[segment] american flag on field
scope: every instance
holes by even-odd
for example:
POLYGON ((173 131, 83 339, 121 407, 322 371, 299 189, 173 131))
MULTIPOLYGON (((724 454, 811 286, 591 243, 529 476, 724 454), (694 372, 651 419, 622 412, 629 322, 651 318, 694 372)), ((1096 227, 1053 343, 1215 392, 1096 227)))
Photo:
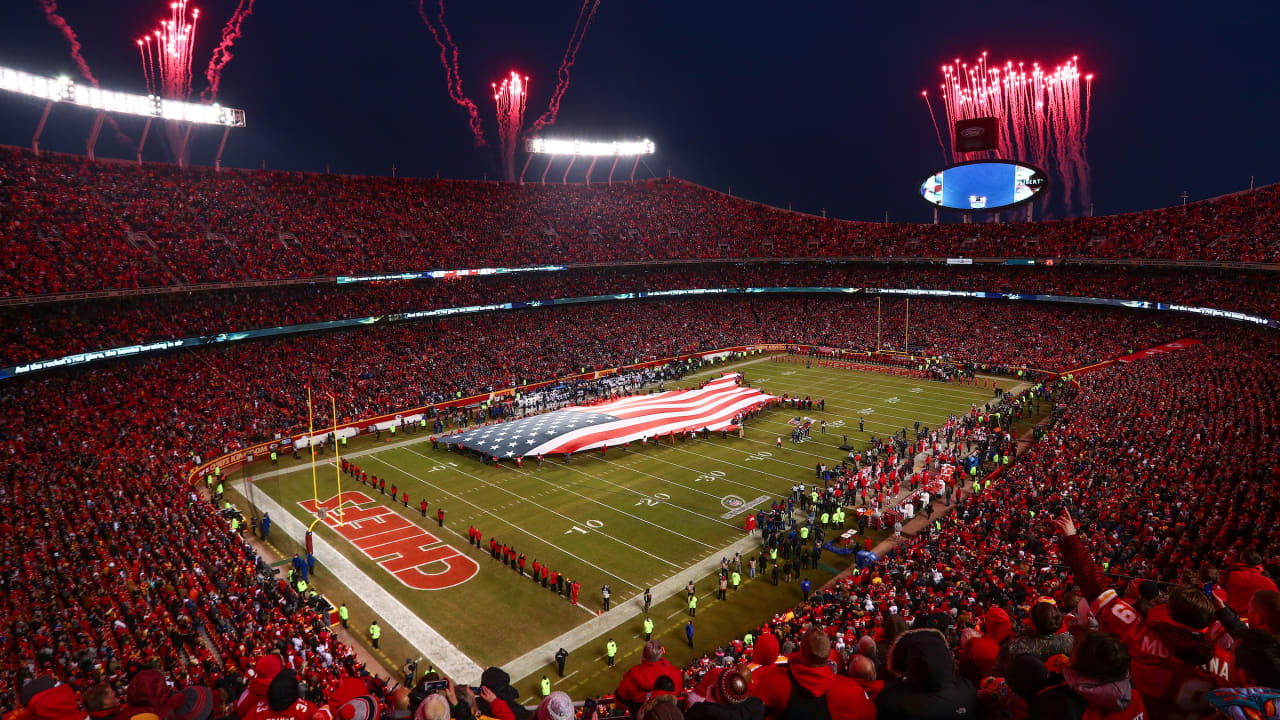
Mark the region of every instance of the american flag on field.
POLYGON ((695 390, 679 390, 627 397, 593 406, 575 406, 553 412, 470 430, 442 438, 447 444, 477 451, 489 457, 506 458, 567 453, 600 449, 602 445, 617 446, 633 441, 706 428, 714 431, 733 427, 733 418, 778 399, 754 389, 740 386, 741 374, 729 373, 695 390))

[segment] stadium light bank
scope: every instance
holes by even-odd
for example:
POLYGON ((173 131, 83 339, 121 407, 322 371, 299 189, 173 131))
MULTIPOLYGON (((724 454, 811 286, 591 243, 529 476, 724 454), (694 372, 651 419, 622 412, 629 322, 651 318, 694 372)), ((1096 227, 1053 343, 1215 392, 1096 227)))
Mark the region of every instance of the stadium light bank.
POLYGON ((527 142, 526 147, 528 157, 520 176, 520 182, 524 183, 524 177, 530 163, 535 155, 548 155, 548 161, 541 178, 541 183, 545 184, 547 174, 557 155, 568 155, 570 160, 562 178, 562 183, 565 183, 577 157, 582 156, 590 157, 591 161, 586 174, 586 184, 589 185, 592 172, 600 157, 614 157, 608 176, 608 184, 612 184, 613 176, 620 157, 635 157, 629 181, 634 182, 635 173, 639 163, 644 155, 650 155, 656 152, 656 144, 647 138, 627 141, 599 142, 569 139, 530 138, 527 142))
POLYGON ((222 126, 224 130, 214 167, 220 167, 220 161, 230 129, 246 127, 245 111, 214 104, 207 105, 167 99, 152 95, 142 95, 106 90, 76 83, 66 76, 52 77, 41 76, 6 67, 0 67, 0 89, 43 100, 46 104, 32 141, 32 150, 39 155, 39 140, 54 103, 66 103, 98 112, 86 145, 87 156, 94 160, 94 149, 103 123, 108 113, 146 117, 146 121, 137 152, 137 160, 141 164, 142 151, 153 119, 187 124, 177 155, 180 165, 184 164, 186 147, 193 128, 197 125, 222 126))

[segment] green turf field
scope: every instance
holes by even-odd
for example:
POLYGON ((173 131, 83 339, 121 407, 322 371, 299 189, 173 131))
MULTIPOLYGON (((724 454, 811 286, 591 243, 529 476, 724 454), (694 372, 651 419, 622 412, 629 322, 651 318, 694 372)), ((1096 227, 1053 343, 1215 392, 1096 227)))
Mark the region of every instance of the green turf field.
MULTIPOLYGON (((774 408, 748 423, 744 436, 646 446, 633 452, 579 453, 570 466, 557 459, 496 468, 460 454, 433 450, 426 434, 400 436, 395 443, 352 442, 345 454, 366 470, 409 492, 411 506, 392 505, 401 515, 477 561, 480 571, 464 583, 442 590, 411 590, 326 525, 316 525, 318 534, 479 666, 505 665, 595 618, 601 608, 600 587, 612 586, 615 613, 649 586, 698 579, 700 595, 713 589, 710 576, 689 570, 696 562, 723 557, 726 547, 747 537, 742 529, 747 511, 788 493, 793 483, 813 481, 815 464, 835 465, 844 454, 838 448, 845 433, 856 447, 865 447, 872 434, 885 436, 917 422, 933 426, 991 398, 991 390, 867 372, 823 368, 759 359, 727 366, 667 386, 687 387, 732 368, 745 372, 748 382, 768 392, 826 399, 826 411, 774 408), (487 542, 491 536, 583 584, 578 607, 488 557, 487 542), (828 422, 826 435, 815 425, 810 442, 790 444, 788 419, 799 414, 828 422), (465 532, 474 524, 485 536, 485 550, 470 548, 465 532), (446 528, 441 531, 434 518, 437 507, 446 509, 446 528), (429 518, 421 518, 417 504, 424 496, 430 503, 429 518), (859 417, 865 418, 865 432, 857 432, 859 417)), ((729 602, 717 603, 712 593, 699 608, 697 645, 711 648, 799 599, 795 587, 774 589, 760 579, 745 585, 729 602)), ((306 525, 314 519, 298 502, 313 498, 312 471, 307 464, 282 459, 280 468, 256 468, 255 492, 265 494, 306 525)), ((683 590, 652 612, 660 631, 683 643, 683 590)), ((316 579, 323 591, 353 605, 354 595, 322 567, 316 579)), ((320 499, 336 495, 337 483, 329 455, 316 473, 320 499)), ((396 637, 394 624, 384 634, 382 645, 398 665, 405 654, 419 655, 396 637)), ((638 617, 615 630, 624 654, 637 652, 638 617)), ((847 559, 827 553, 822 572, 812 574, 816 587, 848 563, 847 559)), ((602 653, 592 632, 572 657, 583 662, 602 653)), ((389 500, 376 492, 344 481, 344 490, 362 490, 380 504, 389 500)), ((353 612, 353 628, 363 631, 368 619, 353 612)), ((541 668, 550 658, 531 665, 526 656, 525 669, 541 668)), ((292 552, 292 544, 280 539, 281 552, 292 552)))

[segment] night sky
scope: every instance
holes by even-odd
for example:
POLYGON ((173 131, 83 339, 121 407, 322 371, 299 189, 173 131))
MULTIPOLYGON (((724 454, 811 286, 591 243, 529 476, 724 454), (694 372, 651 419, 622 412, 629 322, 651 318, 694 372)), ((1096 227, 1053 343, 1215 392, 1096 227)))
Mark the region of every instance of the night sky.
MULTIPOLYGON (((659 146, 640 173, 674 175, 769 204, 856 219, 928 220, 931 216, 916 187, 942 160, 920 89, 936 94, 941 63, 989 51, 993 59, 1037 60, 1051 67, 1077 53, 1083 71, 1096 73, 1088 154, 1098 215, 1175 204, 1184 189, 1193 200, 1248 188, 1250 174, 1261 184, 1280 181, 1280 91, 1276 42, 1280 2, 934 3, 795 2, 791 3, 604 0, 582 47, 556 126, 543 134, 607 139, 648 136, 659 146)), ((247 110, 249 128, 231 133, 224 165, 356 174, 390 174, 478 179, 500 175, 496 151, 473 149, 464 111, 449 100, 436 46, 419 18, 414 0, 378 0, 371 3, 258 0, 223 78, 220 102, 247 110)), ((446 16, 458 47, 464 88, 481 109, 489 139, 496 136, 489 83, 513 68, 532 76, 528 120, 544 109, 579 7, 576 2, 451 1, 446 16)), ((135 39, 169 11, 166 2, 63 0, 58 8, 79 35, 87 61, 105 88, 145 92, 135 39)), ((77 75, 65 40, 46 20, 37 0, 8 0, 0 17, 0 63, 37 73, 77 75)), ((0 144, 28 145, 42 106, 6 93, 0 106, 0 144)), ((55 108, 41 145, 47 149, 82 153, 92 114, 55 108)), ((235 0, 198 0, 202 13, 196 57, 196 92, 204 88, 203 69, 235 0)), ((220 130, 199 132, 193 162, 211 165, 220 130)), ((127 156, 126 149, 104 130, 99 155, 127 156)), ((138 138, 142 119, 121 119, 123 131, 138 138)), ((147 158, 166 161, 166 148, 152 139, 147 158)))

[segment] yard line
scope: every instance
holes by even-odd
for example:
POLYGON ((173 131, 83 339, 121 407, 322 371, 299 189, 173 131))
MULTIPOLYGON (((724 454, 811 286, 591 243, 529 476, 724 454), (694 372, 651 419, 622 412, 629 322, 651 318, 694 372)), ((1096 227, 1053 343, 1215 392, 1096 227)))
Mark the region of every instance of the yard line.
MULTIPOLYGON (((831 457, 827 455, 822 455, 798 450, 797 446, 805 443, 792 444, 790 451, 794 453, 798 453, 825 460, 831 462, 831 457)), ((806 470, 812 469, 810 466, 789 462, 784 460, 777 456, 770 456, 761 460, 768 460, 777 462, 806 470)), ((756 440, 744 436, 742 439, 749 442, 776 449, 776 443, 756 440)), ((809 441, 817 444, 818 446, 831 448, 840 453, 838 446, 834 446, 826 443, 819 443, 815 440, 809 441)), ((701 443, 708 441, 698 440, 701 443)))
POLYGON ((415 475, 394 464, 372 455, 371 460, 377 461, 396 469, 404 474, 417 480, 423 484, 461 501, 465 504, 475 508, 484 514, 489 515, 535 540, 553 548, 625 584, 640 590, 641 586, 632 583, 549 541, 536 534, 525 529, 505 517, 466 500, 461 497, 415 475))
POLYGON ((650 521, 602 502, 568 489, 565 485, 557 485, 513 466, 502 465, 501 469, 513 471, 542 483, 547 484, 611 510, 632 518, 641 522, 708 548, 715 547, 709 544, 683 534, 659 524, 650 521))
MULTIPOLYGON (((314 552, 330 575, 341 582, 365 602, 384 623, 398 631, 409 644, 436 663, 452 677, 463 678, 478 678, 482 668, 388 590, 379 582, 370 577, 351 560, 347 551, 330 542, 322 533, 314 536, 314 552)), ((291 537, 300 537, 307 526, 274 498, 264 492, 258 494, 257 502, 265 511, 278 513, 273 518, 281 530, 291 537)), ((245 479, 231 482, 232 488, 244 495, 248 492, 245 479)))
MULTIPOLYGON (((577 524, 573 519, 559 512, 539 503, 532 501, 520 494, 500 487, 479 477, 466 472, 455 466, 445 466, 449 469, 483 483, 510 495, 524 502, 556 515, 572 523, 577 524)), ((609 538, 621 544, 673 567, 677 568, 681 567, 657 555, 648 552, 640 548, 631 545, 609 534, 601 533, 597 533, 609 538)), ((404 448, 408 451, 430 461, 429 457, 415 451, 410 448, 404 448)), ((388 461, 382 460, 385 464, 392 465, 388 461)), ((396 468, 405 472, 402 468, 396 468)), ((416 477, 411 474, 410 477, 416 477)), ((639 518, 643 522, 647 522, 639 518)), ((391 467, 397 467, 393 465, 391 467)), ((708 545, 706 547, 712 547, 708 545)))
MULTIPOLYGON (((652 500, 652 496, 640 491, 590 474, 577 468, 566 465, 562 468, 581 474, 598 481, 610 484, 632 493, 639 497, 652 500)), ((659 501, 660 504, 667 505, 704 519, 733 528, 737 531, 738 526, 725 522, 720 519, 702 514, 677 504, 673 504, 668 501, 659 501)), ((712 498, 719 502, 722 497, 697 489, 672 482, 676 487, 697 492, 712 498)), ((653 478, 663 482, 671 482, 661 477, 628 466, 627 471, 653 478)), ((604 458, 599 458, 610 465, 618 465, 618 463, 604 458)), ((641 458, 637 453, 630 453, 641 458)))
MULTIPOLYGON (((779 493, 773 489, 761 488, 750 484, 732 480, 726 477, 720 477, 716 480, 724 481, 770 495, 775 495, 779 493)), ((701 475, 704 474, 702 471, 677 463, 662 458, 655 454, 646 456, 658 461, 701 475)), ((769 474, 751 469, 752 472, 759 474, 769 474)), ((782 476, 772 476, 780 478, 782 476)))
MULTIPOLYGON (((790 478, 783 476, 767 472, 763 470, 748 467, 724 460, 717 460, 717 462, 721 462, 728 465, 760 474, 765 475, 789 482, 794 484, 794 478, 790 478)), ((690 451, 678 448, 672 448, 677 451, 689 454, 697 454, 690 451)), ((761 491, 766 492, 772 492, 772 494, 779 494, 775 491, 761 491)))
MULTIPOLYGON (((984 388, 964 385, 956 386, 952 383, 945 383, 934 379, 918 378, 902 376, 890 376, 869 371, 857 371, 834 368, 806 368, 810 371, 820 371, 822 376, 833 378, 817 381, 821 384, 829 384, 837 382, 835 373, 848 373, 859 372, 862 379, 859 384, 870 384, 876 387, 892 387, 895 383, 890 377, 900 377, 903 382, 914 380, 921 386, 932 386, 940 393, 954 396, 958 398, 976 392, 985 392, 986 396, 991 397, 991 387, 984 388), (972 390, 966 390, 961 388, 972 388, 972 390)), ((787 381, 777 377, 771 382, 783 382, 794 381, 793 376, 788 376, 787 381)))

